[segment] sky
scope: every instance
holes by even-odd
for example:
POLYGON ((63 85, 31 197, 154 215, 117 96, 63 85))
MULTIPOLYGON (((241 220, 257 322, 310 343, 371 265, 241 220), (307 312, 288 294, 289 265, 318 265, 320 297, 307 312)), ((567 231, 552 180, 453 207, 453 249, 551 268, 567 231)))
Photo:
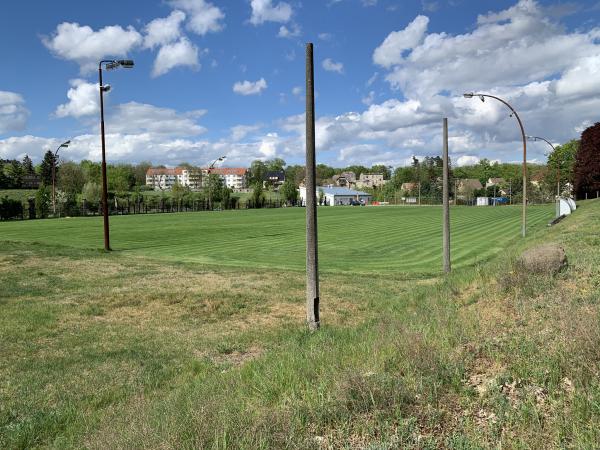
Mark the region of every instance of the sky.
MULTIPOLYGON (((69 139, 72 144, 60 153, 63 160, 100 160, 98 62, 102 59, 134 59, 135 68, 103 71, 104 82, 113 88, 105 96, 106 151, 109 163, 148 161, 173 167, 182 162, 204 165, 225 154, 225 166, 248 166, 255 159, 283 158, 288 164, 304 164, 305 43, 314 42, 317 162, 342 167, 354 164, 400 166, 409 164, 413 155, 419 157, 441 155, 443 117, 449 118, 450 155, 455 165, 473 164, 484 158, 506 162, 523 160, 519 126, 506 107, 494 100, 464 99, 461 94, 474 91, 499 96, 512 104, 522 118, 526 133, 544 137, 556 144, 578 137, 584 128, 600 120, 600 1, 498 0, 110 0, 99 2, 82 0, 24 0, 5 2, 0 19, 0 59, 0 159, 21 158, 27 153, 37 163, 46 151, 69 139)), ((528 161, 544 163, 549 147, 544 142, 529 142, 528 161)))

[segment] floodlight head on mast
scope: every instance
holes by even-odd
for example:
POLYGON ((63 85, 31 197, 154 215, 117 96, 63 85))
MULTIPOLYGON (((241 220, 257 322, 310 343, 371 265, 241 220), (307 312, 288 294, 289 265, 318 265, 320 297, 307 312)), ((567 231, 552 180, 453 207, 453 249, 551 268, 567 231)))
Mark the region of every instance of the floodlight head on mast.
POLYGON ((134 61, 132 60, 126 60, 122 59, 124 60, 120 60, 108 61, 106 64, 106 70, 110 70, 118 68, 120 66, 126 68, 133 68, 134 66, 134 61))
POLYGON ((129 60, 121 60, 117 61, 119 65, 125 68, 133 68, 134 66, 134 62, 135 61, 127 59, 129 60))
POLYGON ((65 142, 60 145, 60 147, 64 147, 64 148, 68 147, 71 141, 69 140, 65 142))

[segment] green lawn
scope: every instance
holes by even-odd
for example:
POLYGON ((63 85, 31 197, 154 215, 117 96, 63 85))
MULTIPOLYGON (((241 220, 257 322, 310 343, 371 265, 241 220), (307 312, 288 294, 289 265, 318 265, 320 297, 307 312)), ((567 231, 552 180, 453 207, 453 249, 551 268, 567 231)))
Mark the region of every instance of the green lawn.
MULTIPOLYGON (((274 209, 126 216, 111 216, 111 245, 115 251, 167 260, 256 268, 302 269, 305 264, 305 209, 301 208, 274 209)), ((320 266, 325 271, 438 273, 441 262, 441 207, 323 207, 318 210, 320 266)), ((499 253, 511 241, 519 238, 521 209, 517 207, 452 207, 452 260, 456 267, 472 264, 499 253)), ((87 249, 102 247, 102 219, 97 217, 0 223, 0 240, 25 241, 87 249)), ((531 232, 544 228, 554 213, 553 206, 529 207, 529 228, 531 232)))
POLYGON ((440 208, 320 208, 322 263, 334 270, 320 277, 321 330, 309 334, 305 322, 305 272, 285 269, 302 265, 303 251, 261 253, 249 245, 238 251, 240 267, 200 263, 208 242, 219 239, 210 249, 223 257, 247 238, 266 245, 279 231, 301 248, 304 210, 250 211, 113 218, 115 253, 100 252, 101 222, 93 218, 0 223, 0 449, 58 448, 263 449, 494 449, 599 448, 600 426, 600 201, 581 202, 576 212, 554 227, 544 226, 552 208, 531 208, 532 227, 526 239, 519 238, 519 208, 454 209, 456 250, 466 255, 462 265, 447 276, 427 277, 399 271, 409 244, 418 257, 430 253, 431 271, 438 269, 440 208), (570 265, 557 275, 526 274, 516 260, 523 249, 544 243, 557 243, 566 250, 570 265), (467 266, 469 242, 490 259, 467 266), (258 263, 278 265, 277 269, 255 267, 258 263), (188 261, 178 260, 177 253, 187 254, 188 261), (356 274, 367 266, 368 276, 356 274))

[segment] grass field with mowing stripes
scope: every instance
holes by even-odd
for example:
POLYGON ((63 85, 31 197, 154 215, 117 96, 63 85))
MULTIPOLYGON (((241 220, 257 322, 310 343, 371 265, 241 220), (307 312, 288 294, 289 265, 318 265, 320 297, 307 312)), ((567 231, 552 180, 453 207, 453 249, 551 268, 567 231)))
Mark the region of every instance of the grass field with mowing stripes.
MULTIPOLYGON (((305 264, 305 210, 301 208, 123 216, 111 216, 111 247, 117 252, 171 261, 195 262, 229 266, 302 270, 305 264)), ((441 266, 441 207, 387 207, 375 208, 323 207, 318 210, 320 266, 325 271, 438 273, 441 266)), ((520 238, 521 207, 456 207, 451 209, 452 261, 456 268, 489 258, 503 250, 508 242, 520 238)), ((0 223, 0 240, 34 242, 85 249, 102 248, 102 218, 96 217, 0 223)), ((528 207, 528 229, 530 233, 545 227, 554 214, 554 206, 528 207)))

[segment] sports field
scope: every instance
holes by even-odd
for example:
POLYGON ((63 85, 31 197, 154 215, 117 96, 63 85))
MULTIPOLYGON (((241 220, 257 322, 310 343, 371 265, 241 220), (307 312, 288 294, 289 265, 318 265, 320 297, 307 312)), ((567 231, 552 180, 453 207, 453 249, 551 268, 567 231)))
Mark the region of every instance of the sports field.
MULTIPOLYGON (((146 256, 167 261, 179 261, 252 268, 303 269, 305 262, 305 208, 286 208, 282 209, 123 216, 111 216, 111 247, 117 252, 146 256)), ((440 271, 441 251, 441 207, 334 207, 322 207, 318 211, 320 267, 325 271, 434 273, 440 271)), ((509 241, 520 238, 521 207, 456 207, 451 209, 452 245, 452 262, 458 267, 484 260, 502 251, 509 241)), ((0 223, 0 240, 35 242, 86 249, 103 247, 102 220, 97 218, 67 218, 52 220, 20 221, 0 223)), ((553 215, 554 207, 549 205, 528 207, 528 232, 544 228, 553 215)))

